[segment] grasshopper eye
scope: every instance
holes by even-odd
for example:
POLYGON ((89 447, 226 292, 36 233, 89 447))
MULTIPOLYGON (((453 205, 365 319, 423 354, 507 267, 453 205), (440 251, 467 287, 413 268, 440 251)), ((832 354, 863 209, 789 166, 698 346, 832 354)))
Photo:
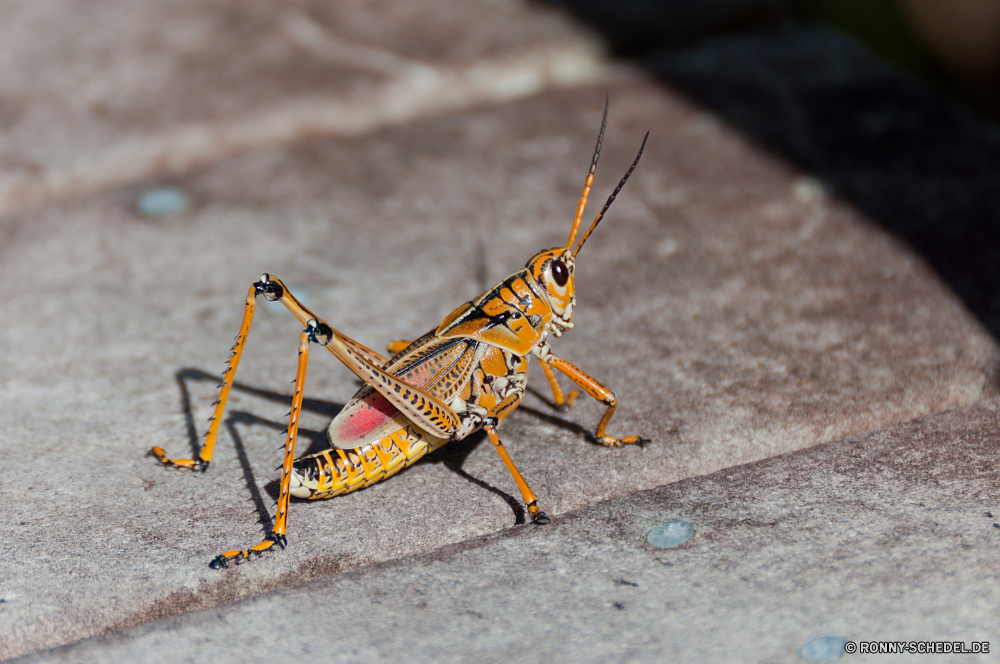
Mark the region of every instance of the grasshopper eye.
POLYGON ((552 260, 551 269, 551 274, 554 281, 560 287, 565 286, 568 281, 569 275, 569 270, 563 261, 559 259, 552 260))

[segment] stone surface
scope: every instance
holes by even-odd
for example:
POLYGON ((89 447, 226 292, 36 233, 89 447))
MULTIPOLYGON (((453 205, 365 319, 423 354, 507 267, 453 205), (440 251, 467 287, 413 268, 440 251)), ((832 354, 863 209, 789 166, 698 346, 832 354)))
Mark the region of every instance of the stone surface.
MULTIPOLYGON (((167 472, 143 455, 154 444, 180 456, 194 450, 250 283, 266 271, 279 276, 332 325, 375 348, 390 339, 414 337, 540 250, 564 242, 600 120, 605 90, 612 88, 611 114, 592 209, 602 202, 632 160, 645 129, 652 132, 643 162, 579 258, 576 326, 553 349, 615 389, 621 405, 609 430, 652 438, 647 449, 605 450, 588 438, 602 410, 584 398, 568 415, 548 408, 541 374, 532 374, 533 393, 501 432, 514 458, 550 515, 973 402, 997 394, 997 344, 917 257, 817 184, 636 70, 600 64, 590 40, 544 11, 513 3, 469 5, 454 23, 432 24, 393 5, 345 4, 336 17, 311 4, 102 4, 91 14, 57 2, 16 5, 5 25, 2 103, 13 109, 0 136, 0 256, 9 285, 0 307, 0 508, 9 529, 0 551, 0 657, 10 657, 381 562, 413 556, 511 527, 525 518, 513 482, 481 435, 449 446, 391 481, 336 500, 292 505, 288 551, 220 574, 205 566, 221 550, 255 543, 268 529, 299 325, 279 309, 260 307, 211 471, 203 477, 167 472), (166 184, 184 195, 188 211, 156 217, 140 214, 139 201, 166 184)), ((323 426, 357 387, 350 373, 316 352, 308 378, 304 447, 323 445, 323 426)))
POLYGON ((786 663, 836 660, 845 641, 933 641, 990 642, 989 655, 852 655, 842 661, 877 662, 996 662, 996 617, 1000 611, 1000 582, 994 573, 1000 563, 1000 475, 998 468, 1000 400, 988 403, 635 494, 572 512, 546 527, 527 526, 397 562, 331 577, 304 587, 283 590, 240 603, 165 620, 24 659, 31 662, 188 661, 239 662, 272 652, 287 660, 449 662, 658 662, 669 661, 786 663), (644 534, 659 523, 681 518, 695 523, 696 535, 682 547, 666 550, 647 545, 644 534))
POLYGON ((554 85, 572 85, 599 77, 598 43, 551 12, 519 2, 488 0, 456 6, 441 2, 327 2, 304 0, 278 4, 257 0, 142 2, 107 0, 85 6, 65 0, 25 1, 6 6, 0 33, 0 198, 0 214, 58 200, 72 199, 111 187, 181 174, 229 155, 320 135, 353 135, 445 112, 527 96, 554 85))
MULTIPOLYGON (((1 254, 10 273, 29 275, 3 304, 3 509, 13 527, 3 555, 4 591, 23 598, 0 614, 9 655, 379 561, 394 559, 511 526, 523 516, 512 481, 481 437, 452 446, 397 478, 346 498, 292 506, 290 548, 269 560, 220 574, 205 565, 219 551, 256 542, 269 523, 270 493, 293 370, 297 324, 265 307, 252 333, 224 434, 210 473, 202 477, 166 472, 143 454, 154 444, 181 455, 214 396, 214 373, 238 325, 245 289, 263 271, 277 274, 336 327, 370 344, 420 333, 539 249, 562 243, 600 116, 602 91, 587 87, 346 141, 314 141, 225 161, 178 181, 198 205, 184 216, 152 222, 132 211, 136 193, 128 188, 70 205, 52 205, 5 222, 14 229, 1 254)), ((503 430, 511 453, 550 514, 981 399, 994 391, 995 346, 918 261, 836 201, 821 198, 798 175, 743 142, 711 118, 640 79, 617 82, 598 189, 602 197, 625 169, 645 128, 654 134, 639 170, 579 258, 577 326, 554 349, 615 388, 621 404, 611 431, 643 433, 654 441, 647 449, 599 450, 586 437, 601 411, 588 401, 562 416, 533 396, 503 430)), ((326 419, 356 388, 348 373, 317 354, 308 382, 311 414, 304 424, 317 445, 326 419)))

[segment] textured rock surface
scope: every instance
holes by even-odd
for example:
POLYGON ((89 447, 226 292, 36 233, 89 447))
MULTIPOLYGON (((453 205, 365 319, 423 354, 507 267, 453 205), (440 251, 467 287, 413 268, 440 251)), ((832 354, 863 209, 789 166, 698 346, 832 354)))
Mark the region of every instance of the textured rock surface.
POLYGON ((229 0, 132 3, 110 0, 84 6, 65 0, 15 2, 3 12, 0 96, 0 214, 153 177, 177 175, 232 154, 320 135, 354 135, 444 112, 526 96, 554 85, 569 85, 595 78, 599 71, 597 43, 551 13, 516 2, 489 0, 457 6, 442 2, 328 3, 312 0, 281 3, 229 0))
POLYGON ((705 41, 686 49, 650 51, 642 61, 648 71, 708 106, 748 136, 820 177, 825 184, 879 225, 919 253, 994 336, 1000 335, 1000 271, 995 270, 1000 257, 1000 190, 1000 127, 976 116, 874 58, 869 51, 834 32, 784 24, 705 41))
MULTIPOLYGON (((514 459, 550 515, 974 402, 997 394, 997 344, 914 255, 839 200, 683 99, 632 70, 601 65, 590 41, 550 14, 507 3, 474 5, 452 23, 428 26, 391 5, 333 17, 306 3, 291 11, 264 4, 154 5, 108 3, 84 17, 64 3, 24 3, 5 22, 2 102, 10 111, 0 137, 0 256, 9 285, 0 307, 0 511, 9 527, 0 552, 0 657, 13 656, 375 563, 408 557, 508 528, 524 519, 514 484, 482 436, 451 445, 391 481, 336 500, 292 505, 288 550, 265 561, 217 574, 205 564, 221 550, 254 543, 267 532, 299 328, 283 311, 261 306, 211 471, 203 477, 167 472, 143 455, 154 444, 180 456, 194 449, 250 283, 265 271, 278 275, 331 324, 371 346, 419 334, 542 248, 564 243, 609 86, 614 100, 594 199, 600 204, 632 160, 645 129, 653 132, 642 164, 579 259, 577 325, 553 349, 614 388, 621 404, 610 431, 645 435, 654 441, 645 449, 605 450, 588 440, 602 409, 584 399, 567 415, 548 408, 541 373, 532 375, 533 394, 502 431, 514 459), (188 198, 189 211, 156 219, 138 214, 138 199, 166 179, 188 198)), ((357 388, 349 372, 317 352, 309 375, 305 446, 322 444, 325 423, 357 388)))
POLYGON ((989 655, 852 655, 843 661, 996 661, 995 618, 1000 607, 1000 583, 994 573, 1000 563, 1000 473, 997 468, 1000 402, 993 402, 673 484, 575 511, 544 528, 529 526, 376 568, 334 576, 302 588, 288 589, 230 606, 170 619, 30 658, 36 662, 185 661, 241 662, 257 653, 280 652, 287 659, 321 657, 328 661, 493 662, 582 662, 743 661, 783 663, 836 660, 837 650, 821 660, 801 656, 821 638, 861 641, 992 641, 989 655), (659 523, 682 519, 695 526, 695 536, 675 549, 650 547, 645 534, 659 523))

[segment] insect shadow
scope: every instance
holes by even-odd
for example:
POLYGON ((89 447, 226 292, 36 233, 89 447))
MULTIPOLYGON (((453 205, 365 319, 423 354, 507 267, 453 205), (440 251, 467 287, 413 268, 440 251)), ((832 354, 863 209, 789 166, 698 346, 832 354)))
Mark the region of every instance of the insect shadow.
MULTIPOLYGON (((548 424, 568 431, 586 440, 591 444, 599 447, 603 447, 594 432, 575 422, 526 406, 522 403, 518 408, 517 412, 522 412, 531 416, 536 419, 548 424)), ((569 407, 560 407, 537 390, 527 385, 525 391, 536 398, 554 412, 566 412, 569 407)))
MULTIPOLYGON (((279 495, 280 481, 276 479, 265 485, 264 489, 273 501, 266 501, 259 490, 255 475, 239 430, 240 426, 263 426, 283 433, 288 423, 271 420, 243 411, 233 411, 227 415, 223 423, 233 442, 259 522, 266 530, 274 526, 269 506, 279 495)), ((468 473, 463 468, 466 459, 486 439, 485 432, 478 432, 460 441, 452 441, 440 449, 425 456, 414 464, 441 464, 465 480, 502 498, 511 508, 517 526, 526 523, 524 508, 515 497, 468 473)), ((192 410, 188 381, 201 381, 218 382, 218 376, 195 368, 183 368, 174 375, 179 389, 186 428, 193 455, 197 457, 201 444, 192 410)), ((331 419, 339 413, 344 404, 323 400, 304 398, 302 409, 331 419)), ((300 439, 309 440, 309 445, 299 456, 316 453, 329 447, 326 432, 307 429, 300 427, 298 431, 300 439)), ((240 383, 234 382, 231 389, 267 400, 287 405, 291 396, 240 383)), ((409 469, 405 469, 397 475, 404 475, 409 469)), ((549 416, 538 413, 544 420, 549 416)))

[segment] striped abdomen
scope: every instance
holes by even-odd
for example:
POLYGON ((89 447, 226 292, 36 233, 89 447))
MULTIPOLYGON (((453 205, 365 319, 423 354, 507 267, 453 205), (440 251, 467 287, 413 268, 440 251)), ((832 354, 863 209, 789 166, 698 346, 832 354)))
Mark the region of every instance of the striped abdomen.
POLYGON ((303 457, 294 462, 291 479, 290 494, 296 497, 317 499, 331 497, 366 487, 390 476, 411 465, 425 455, 445 444, 448 440, 429 436, 413 426, 406 426, 381 439, 354 449, 331 448, 317 454, 303 457))

